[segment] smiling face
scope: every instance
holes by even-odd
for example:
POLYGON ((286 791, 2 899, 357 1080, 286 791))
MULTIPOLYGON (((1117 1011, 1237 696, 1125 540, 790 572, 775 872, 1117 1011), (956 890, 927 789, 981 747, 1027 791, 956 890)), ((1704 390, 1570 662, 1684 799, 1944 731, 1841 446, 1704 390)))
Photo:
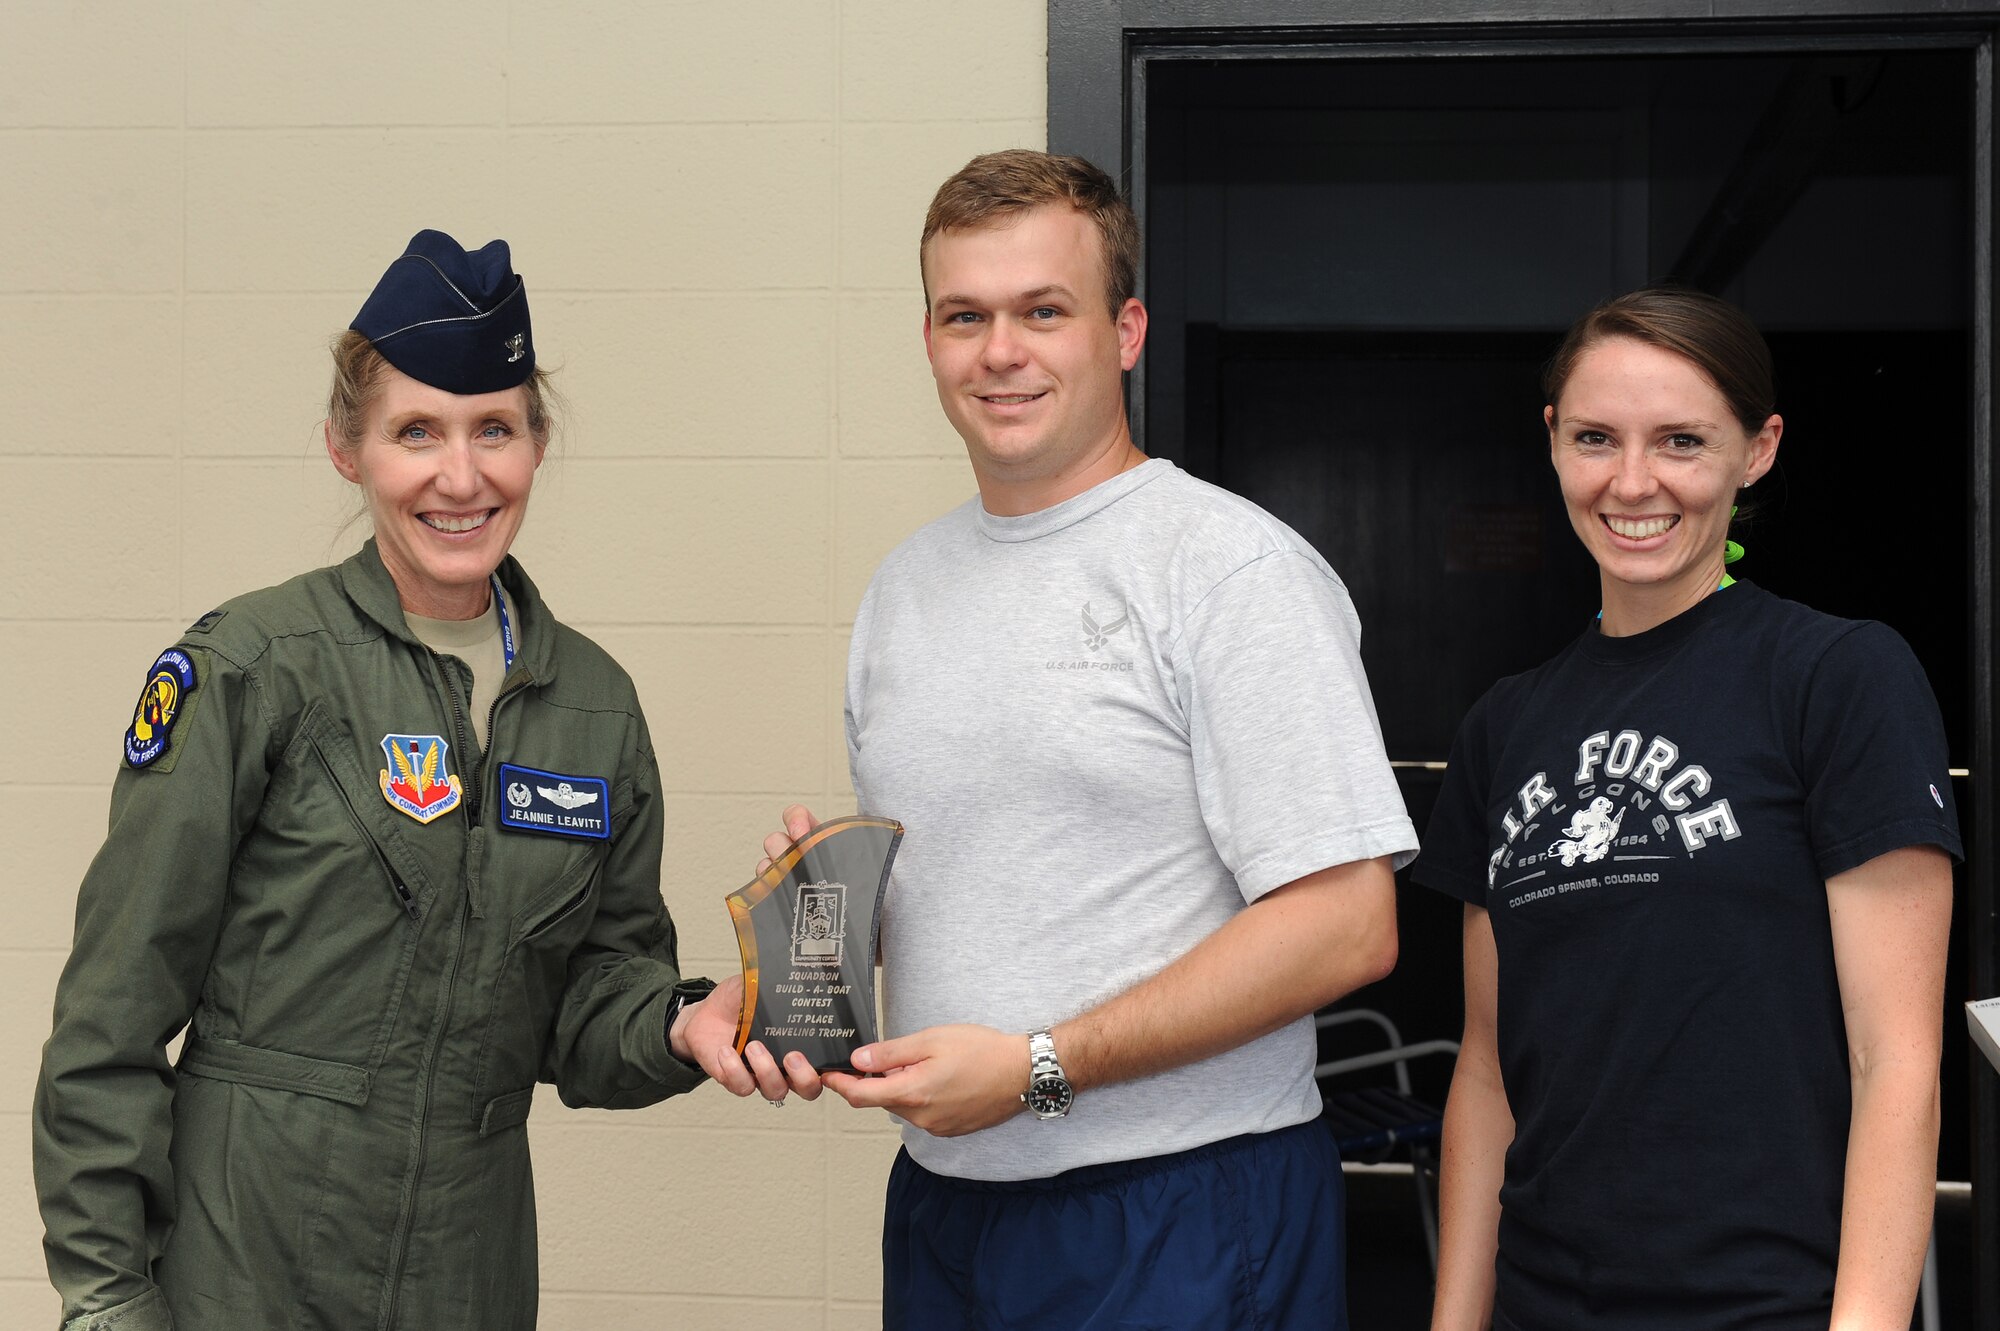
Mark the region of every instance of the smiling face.
POLYGON ((1101 237, 1088 215, 1063 204, 1048 204, 1027 210, 993 225, 939 232, 924 246, 923 267, 930 300, 924 323, 925 342, 941 404, 968 448, 986 509, 997 514, 1022 514, 1057 504, 1125 468, 1137 456, 1126 425, 1121 375, 1136 363, 1145 338, 1146 312, 1137 299, 1128 299, 1115 317, 1108 311, 1101 237))
POLYGON ((525 514, 533 478, 545 450, 528 428, 527 389, 518 387, 486 395, 456 395, 427 385, 385 365, 365 408, 359 441, 349 445, 327 429, 326 445, 336 470, 363 489, 384 565, 395 581, 404 610, 433 619, 468 619, 485 612, 488 578, 508 551, 525 514))
POLYGON ((1576 360, 1556 403, 1545 409, 1552 457, 1572 525, 1601 571, 1604 633, 1616 636, 1640 632, 1673 617, 1716 589, 1723 574, 1724 543, 1737 490, 1770 470, 1782 432, 1782 419, 1774 414, 1754 432, 1745 429, 1720 391, 1693 363, 1674 353, 1630 338, 1612 337, 1593 345, 1576 360))

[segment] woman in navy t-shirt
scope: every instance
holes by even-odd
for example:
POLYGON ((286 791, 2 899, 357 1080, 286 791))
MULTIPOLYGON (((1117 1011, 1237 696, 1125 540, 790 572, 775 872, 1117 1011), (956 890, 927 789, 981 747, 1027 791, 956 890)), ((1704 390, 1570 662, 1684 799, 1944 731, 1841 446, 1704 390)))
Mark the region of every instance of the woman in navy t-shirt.
POLYGON ((1941 721, 1924 672, 1899 636, 1881 624, 1833 619, 1729 577, 1724 568, 1732 506, 1772 466, 1782 433, 1764 339, 1734 306, 1692 291, 1649 288, 1603 304, 1572 328, 1545 378, 1551 457, 1573 526, 1601 570, 1601 618, 1551 662, 1490 689, 1463 724, 1414 877, 1465 901, 1466 1027, 1446 1114, 1436 1328, 1817 1328, 1908 1324, 1931 1222, 1938 1122, 1937 1081, 1952 859, 1960 855, 1941 721))

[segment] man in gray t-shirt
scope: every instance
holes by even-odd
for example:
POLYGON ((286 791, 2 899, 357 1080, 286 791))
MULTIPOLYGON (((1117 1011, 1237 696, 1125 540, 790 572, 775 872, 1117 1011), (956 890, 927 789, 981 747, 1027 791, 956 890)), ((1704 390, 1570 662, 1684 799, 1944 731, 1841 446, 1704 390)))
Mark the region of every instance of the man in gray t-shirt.
MULTIPOLYGON (((1314 1009, 1388 972, 1396 953, 1392 872, 1417 846, 1386 759, 1358 653, 1359 626, 1344 587, 1311 546, 1259 508, 1137 451, 1125 417, 1121 378, 1141 354, 1147 313, 1133 297, 1137 225, 1109 178, 1079 159, 1022 151, 978 157, 940 189, 924 228, 925 344, 945 413, 967 444, 979 496, 915 534, 883 562, 855 619, 845 723, 859 806, 908 827, 883 905, 882 986, 888 1039, 854 1055, 867 1078, 828 1073, 823 1082, 856 1106, 882 1106, 906 1124, 885 1221, 885 1325, 933 1328, 994 1325, 1344 1326, 1338 1171, 1312 1079, 1314 1009)), ((770 852, 809 829, 812 815, 794 806, 770 852)), ((810 1095, 816 1080, 800 1060, 783 1071, 810 1095)), ((770 1080, 769 1055, 752 1045, 751 1062, 770 1080)))

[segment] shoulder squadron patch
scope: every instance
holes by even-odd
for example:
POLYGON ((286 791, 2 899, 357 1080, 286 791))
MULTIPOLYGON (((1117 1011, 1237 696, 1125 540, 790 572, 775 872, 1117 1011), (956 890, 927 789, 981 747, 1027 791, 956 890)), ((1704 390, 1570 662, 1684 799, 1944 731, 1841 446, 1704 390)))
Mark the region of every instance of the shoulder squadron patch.
POLYGON ((611 836, 608 781, 588 775, 565 775, 503 762, 498 772, 503 798, 500 808, 500 823, 506 829, 570 837, 605 840, 611 836))
POLYGON ((390 766, 380 772, 380 787, 389 805, 425 825, 460 805, 462 794, 460 778, 448 771, 448 745, 440 736, 389 734, 380 741, 390 766))
POLYGON ((197 678, 193 659, 181 649, 175 648, 162 653, 151 668, 136 709, 133 720, 124 737, 124 757, 133 768, 147 767, 167 752, 173 726, 196 688, 197 678))

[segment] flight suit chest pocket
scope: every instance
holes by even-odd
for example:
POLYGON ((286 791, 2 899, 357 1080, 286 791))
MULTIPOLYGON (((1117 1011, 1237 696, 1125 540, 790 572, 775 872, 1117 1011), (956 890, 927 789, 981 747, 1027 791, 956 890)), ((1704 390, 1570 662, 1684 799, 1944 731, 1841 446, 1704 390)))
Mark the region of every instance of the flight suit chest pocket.
POLYGON ((229 908, 196 1020, 198 1034, 372 1069, 379 1066, 397 1021, 423 925, 437 892, 423 860, 381 821, 391 815, 376 793, 371 812, 355 743, 340 724, 316 705, 302 716, 269 787, 256 826, 245 839, 232 866, 229 908))
POLYGON ((313 756, 346 809, 358 834, 373 852, 399 903, 407 911, 432 888, 423 860, 405 838, 398 819, 380 794, 379 782, 371 778, 356 755, 356 741, 315 703, 301 723, 298 741, 310 746, 313 756))
MULTIPOLYGON (((514 912, 509 922, 507 950, 510 955, 526 950, 560 949, 565 952, 585 927, 596 886, 597 871, 603 862, 603 851, 596 845, 568 847, 569 860, 544 887, 532 893, 527 902, 514 912)), ((509 848, 502 844, 496 851, 504 854, 509 848)))
MULTIPOLYGON (((502 834, 489 849, 489 873, 505 872, 509 877, 559 851, 565 858, 539 886, 493 890, 494 899, 526 898, 507 918, 505 948, 489 987, 489 1010, 482 1035, 472 1111, 483 1118, 489 1101, 532 1086, 539 1076, 570 975, 599 910, 601 881, 608 841, 514 837, 502 834)), ((614 799, 614 823, 620 812, 614 799)))

